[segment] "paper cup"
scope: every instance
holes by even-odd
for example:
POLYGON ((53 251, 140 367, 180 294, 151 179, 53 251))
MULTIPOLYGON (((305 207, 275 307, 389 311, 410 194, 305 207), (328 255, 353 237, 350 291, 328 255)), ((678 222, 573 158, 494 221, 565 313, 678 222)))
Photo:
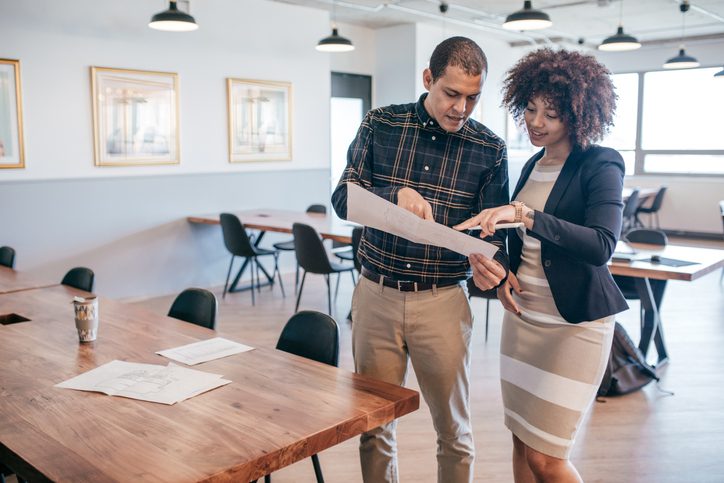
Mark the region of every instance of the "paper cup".
POLYGON ((83 298, 77 297, 73 300, 75 315, 75 322, 80 342, 91 342, 96 340, 98 327, 98 299, 94 297, 83 298))

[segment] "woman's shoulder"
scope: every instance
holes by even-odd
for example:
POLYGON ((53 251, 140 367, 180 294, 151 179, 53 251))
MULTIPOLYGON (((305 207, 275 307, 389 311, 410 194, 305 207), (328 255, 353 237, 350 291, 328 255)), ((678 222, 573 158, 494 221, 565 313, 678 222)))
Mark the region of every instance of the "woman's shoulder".
POLYGON ((596 168, 613 165, 625 172, 625 164, 621 155, 617 150, 607 147, 596 145, 590 145, 581 154, 583 164, 587 165, 591 168, 596 168))

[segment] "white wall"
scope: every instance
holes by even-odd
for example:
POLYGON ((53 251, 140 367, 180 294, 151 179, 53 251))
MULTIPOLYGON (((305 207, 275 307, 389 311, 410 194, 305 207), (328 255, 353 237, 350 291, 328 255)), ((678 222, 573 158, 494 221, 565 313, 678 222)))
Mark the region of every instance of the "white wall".
MULTIPOLYGON (((261 0, 195 0, 190 7, 201 29, 187 34, 152 31, 146 25, 153 14, 168 7, 168 2, 159 0, 35 0, 26 2, 0 0, 0 57, 21 60, 26 157, 26 169, 0 170, 0 244, 12 245, 17 251, 17 268, 58 280, 72 265, 89 265, 96 273, 98 292, 111 297, 138 297, 177 292, 188 286, 218 286, 224 282, 228 257, 221 240, 219 227, 193 227, 184 220, 187 215, 257 207, 298 209, 314 202, 328 203, 330 57, 313 49, 318 40, 329 33, 328 12, 261 0), (180 84, 181 164, 172 166, 94 167, 89 66, 101 66, 178 72, 180 84), (292 161, 239 164, 228 164, 225 77, 290 81, 293 85, 293 157, 292 161)), ((292 257, 282 257, 288 269, 293 266, 292 257)))
POLYGON ((374 82, 376 97, 373 107, 408 103, 417 101, 416 88, 416 77, 421 74, 416 73, 416 28, 414 24, 405 24, 376 30, 375 55, 375 78, 374 82))

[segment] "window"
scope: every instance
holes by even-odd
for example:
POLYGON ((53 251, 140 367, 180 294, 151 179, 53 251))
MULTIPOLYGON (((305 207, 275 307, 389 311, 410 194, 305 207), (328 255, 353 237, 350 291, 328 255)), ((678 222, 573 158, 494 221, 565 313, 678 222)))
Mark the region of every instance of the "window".
POLYGON ((618 150, 625 159, 627 175, 652 173, 705 175, 709 174, 724 175, 724 138, 721 134, 720 113, 724 112, 724 83, 713 77, 719 68, 702 68, 686 70, 617 74, 612 76, 619 97, 614 127, 602 143, 618 150))

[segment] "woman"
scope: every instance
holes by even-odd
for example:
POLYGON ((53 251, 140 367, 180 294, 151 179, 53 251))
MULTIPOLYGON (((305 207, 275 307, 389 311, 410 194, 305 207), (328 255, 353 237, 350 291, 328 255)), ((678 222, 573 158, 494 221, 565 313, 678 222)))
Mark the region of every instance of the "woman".
MULTIPOLYGON (((544 148, 526 163, 510 204, 486 210, 455 228, 466 229, 480 224, 482 237, 493 235, 496 222, 523 222, 508 239, 510 275, 498 289, 498 296, 506 310, 501 341, 501 378, 506 424, 514 436, 513 469, 516 482, 570 482, 583 481, 569 459, 575 435, 596 394, 608 360, 614 328, 614 315, 628 308, 606 265, 613 253, 621 227, 624 162, 617 151, 590 144, 603 136, 612 122, 616 97, 607 69, 590 56, 575 52, 544 49, 527 54, 506 74, 503 103, 517 120, 523 119, 532 145, 544 148)), ((486 270, 471 258, 474 271, 486 270)))

